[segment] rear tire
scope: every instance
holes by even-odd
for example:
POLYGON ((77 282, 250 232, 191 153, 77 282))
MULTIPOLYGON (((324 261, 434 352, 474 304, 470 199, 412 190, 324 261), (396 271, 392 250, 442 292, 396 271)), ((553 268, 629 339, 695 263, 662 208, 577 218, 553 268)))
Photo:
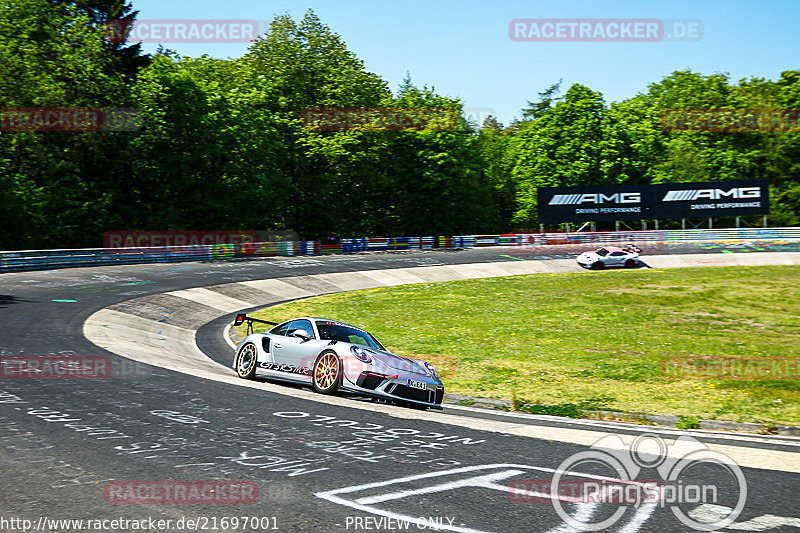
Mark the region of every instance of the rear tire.
POLYGON ((335 352, 329 350, 321 353, 315 361, 312 371, 312 385, 316 392, 323 394, 330 395, 337 392, 342 376, 342 364, 335 352))
POLYGON ((629 259, 625 261, 625 267, 628 268, 634 268, 636 264, 636 263, 633 259, 629 259))
POLYGON ((255 372, 257 365, 257 349, 254 343, 249 342, 242 347, 237 356, 236 363, 236 371, 238 376, 243 379, 251 380, 255 378, 255 372))

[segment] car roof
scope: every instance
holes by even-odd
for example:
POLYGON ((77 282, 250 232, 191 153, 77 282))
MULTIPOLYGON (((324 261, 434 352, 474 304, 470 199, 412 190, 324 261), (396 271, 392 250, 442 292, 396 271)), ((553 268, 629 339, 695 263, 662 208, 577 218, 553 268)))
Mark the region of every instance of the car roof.
POLYGON ((603 248, 610 252, 623 252, 626 251, 621 248, 612 246, 604 246, 599 249, 603 249, 603 248))
POLYGON ((316 317, 302 316, 289 319, 281 323, 282 324, 296 320, 301 320, 303 319, 313 321, 311 322, 321 321, 348 326, 357 329, 365 331, 364 328, 350 324, 337 320, 321 317, 316 317))

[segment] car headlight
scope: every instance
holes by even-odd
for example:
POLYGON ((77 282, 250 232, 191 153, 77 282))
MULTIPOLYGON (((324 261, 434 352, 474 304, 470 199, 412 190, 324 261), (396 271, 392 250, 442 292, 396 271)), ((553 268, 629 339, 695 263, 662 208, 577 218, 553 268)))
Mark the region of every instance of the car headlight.
POLYGON ((356 358, 365 363, 371 363, 372 361, 371 357, 364 349, 357 346, 351 346, 351 351, 356 358))
POLYGON ((424 361, 424 365, 429 372, 435 377, 438 379, 438 375, 434 367, 429 363, 424 361))

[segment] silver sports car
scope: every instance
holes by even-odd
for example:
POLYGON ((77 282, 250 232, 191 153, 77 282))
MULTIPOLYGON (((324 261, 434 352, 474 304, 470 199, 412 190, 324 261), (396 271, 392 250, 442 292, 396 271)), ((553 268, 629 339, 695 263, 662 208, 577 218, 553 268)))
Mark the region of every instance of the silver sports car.
POLYGON ((622 266, 628 268, 633 268, 640 263, 639 253, 642 251, 637 247, 631 244, 622 248, 610 246, 602 247, 595 251, 585 252, 577 257, 578 264, 584 268, 601 269, 611 266, 622 266))
POLYGON ((237 346, 233 366, 239 377, 246 379, 269 378, 310 385, 321 394, 333 394, 339 391, 393 401, 399 405, 435 408, 440 409, 444 393, 444 387, 433 366, 423 361, 399 356, 390 352, 369 333, 357 327, 324 318, 302 317, 277 324, 238 314, 233 324, 238 326, 247 321, 249 335, 237 346), (252 333, 252 322, 261 322, 276 326, 266 333, 252 333))

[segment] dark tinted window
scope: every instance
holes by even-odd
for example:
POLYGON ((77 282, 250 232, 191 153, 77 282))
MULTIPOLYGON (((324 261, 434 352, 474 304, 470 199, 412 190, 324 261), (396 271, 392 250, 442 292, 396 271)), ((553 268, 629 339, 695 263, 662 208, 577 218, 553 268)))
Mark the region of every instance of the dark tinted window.
POLYGON ((606 256, 608 253, 608 251, 604 248, 600 248, 596 253, 600 256, 606 256))
POLYGON ((614 252, 610 255, 615 256, 622 256, 626 254, 623 252, 614 252))
POLYGON ((318 321, 317 326, 321 340, 333 340, 361 345, 377 349, 384 350, 383 346, 370 334, 362 330, 353 327, 326 321, 318 321))

